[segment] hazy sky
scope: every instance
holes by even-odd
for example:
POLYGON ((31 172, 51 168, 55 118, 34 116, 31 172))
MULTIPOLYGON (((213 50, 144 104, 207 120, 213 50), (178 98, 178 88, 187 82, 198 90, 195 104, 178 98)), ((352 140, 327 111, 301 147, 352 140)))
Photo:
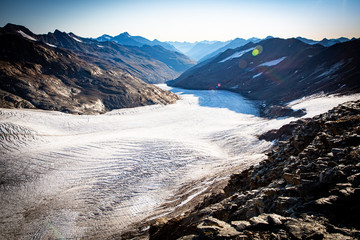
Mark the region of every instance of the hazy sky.
POLYGON ((216 0, 176 0, 38 0, 0 0, 0 25, 4 26, 8 22, 25 26, 36 33, 43 33, 52 32, 56 29, 68 32, 72 32, 83 37, 96 37, 105 33, 113 36, 126 31, 133 35, 143 36, 151 40, 156 39, 164 41, 230 40, 239 37, 245 38, 256 37, 262 38, 269 35, 285 38, 301 36, 319 40, 325 37, 329 38, 346 37, 360 37, 360 0, 216 0))

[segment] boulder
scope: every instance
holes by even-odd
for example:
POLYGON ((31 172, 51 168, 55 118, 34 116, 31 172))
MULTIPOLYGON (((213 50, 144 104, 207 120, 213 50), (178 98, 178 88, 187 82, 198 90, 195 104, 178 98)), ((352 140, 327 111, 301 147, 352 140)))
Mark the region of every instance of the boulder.
POLYGON ((229 224, 225 222, 218 219, 211 217, 207 217, 209 218, 204 219, 197 227, 201 239, 232 239, 240 235, 241 233, 239 232, 233 227, 229 224))

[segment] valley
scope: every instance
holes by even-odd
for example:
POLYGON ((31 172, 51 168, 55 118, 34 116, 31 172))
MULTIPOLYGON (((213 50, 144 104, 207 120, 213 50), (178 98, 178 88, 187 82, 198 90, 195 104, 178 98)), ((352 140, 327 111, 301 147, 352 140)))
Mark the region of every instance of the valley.
MULTIPOLYGON (((295 119, 291 118, 269 120, 258 117, 258 112, 253 103, 234 93, 223 91, 216 92, 170 88, 165 85, 158 85, 163 89, 172 91, 180 96, 181 100, 171 105, 157 105, 111 111, 102 115, 84 115, 80 116, 39 110, 20 110, 0 109, 1 145, 1 186, 0 213, 2 225, 0 231, 2 239, 61 238, 111 239, 141 223, 142 230, 146 230, 146 221, 158 216, 170 216, 180 210, 189 208, 206 194, 214 190, 213 185, 219 184, 236 171, 257 163, 265 157, 263 152, 271 146, 271 142, 257 140, 256 135, 281 126, 295 119)), ((359 98, 355 95, 346 97, 329 97, 319 96, 294 103, 293 108, 307 107, 309 116, 325 111, 342 102, 359 98), (321 101, 327 102, 327 106, 318 107, 321 101)))
POLYGON ((66 240, 70 239, 111 240, 306 240, 360 239, 360 225, 358 219, 360 211, 360 0, 328 1, 284 1, 278 0, 226 1, 154 1, 42 1, 13 0, 0 2, 0 240, 66 240))

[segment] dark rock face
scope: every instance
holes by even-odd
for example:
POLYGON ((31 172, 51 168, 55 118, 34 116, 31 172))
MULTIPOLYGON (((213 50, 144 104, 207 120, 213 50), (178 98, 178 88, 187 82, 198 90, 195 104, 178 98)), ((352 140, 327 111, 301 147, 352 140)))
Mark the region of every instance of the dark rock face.
POLYGON ((330 47, 324 47, 320 45, 308 45, 296 39, 285 39, 274 38, 255 43, 249 43, 239 48, 227 50, 214 58, 207 60, 183 73, 179 78, 168 82, 171 86, 193 89, 210 89, 221 85, 219 89, 237 92, 250 99, 265 101, 266 105, 282 105, 287 102, 320 92, 348 94, 349 93, 360 92, 360 86, 358 82, 360 75, 360 58, 357 53, 360 49, 360 39, 336 44, 330 47))
POLYGON ((210 197, 188 214, 158 225, 154 224, 150 229, 150 239, 206 239, 360 239, 360 223, 358 219, 360 211, 360 116, 360 99, 359 101, 346 103, 335 108, 324 114, 292 124, 294 129, 286 141, 282 141, 267 153, 268 158, 259 164, 231 177, 222 197, 216 196, 210 197))
MULTIPOLYGON (((91 61, 87 61, 84 54, 76 54, 72 51, 59 47, 50 46, 49 43, 35 40, 39 37, 23 27, 17 28, 12 24, 9 28, 15 28, 14 32, 10 32, 4 29, 0 29, 0 107, 19 108, 37 108, 79 114, 88 114, 103 113, 112 109, 132 107, 155 104, 164 104, 173 103, 179 98, 174 94, 160 89, 152 85, 147 84, 123 70, 115 67, 103 60, 96 64, 95 57, 91 61), (27 35, 23 37, 19 32, 27 35)), ((76 45, 69 34, 66 39, 61 32, 55 31, 54 35, 59 34, 72 44, 76 45)))

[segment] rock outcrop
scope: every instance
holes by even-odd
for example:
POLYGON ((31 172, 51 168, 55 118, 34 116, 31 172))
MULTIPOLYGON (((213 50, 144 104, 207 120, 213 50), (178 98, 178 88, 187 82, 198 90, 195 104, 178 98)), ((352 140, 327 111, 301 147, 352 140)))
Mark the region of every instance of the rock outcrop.
POLYGON ((281 140, 271 149, 267 153, 267 159, 259 164, 231 177, 222 194, 208 197, 192 211, 184 216, 153 224, 150 229, 150 239, 299 239, 360 239, 360 223, 359 218, 360 206, 360 101, 344 103, 326 113, 310 119, 305 119, 291 125, 293 131, 281 140))
MULTIPOLYGON (((0 28, 0 107, 13 108, 36 108, 48 110, 53 110, 76 114, 94 114, 103 113, 113 109, 133 107, 155 104, 164 104, 173 103, 179 99, 177 95, 146 83, 124 70, 110 64, 103 64, 106 60, 96 63, 93 56, 93 61, 87 61, 84 54, 80 56, 73 51, 46 43, 35 39, 39 37, 23 27, 10 25, 19 30, 0 28)), ((69 42, 78 42, 66 34, 69 42)))

